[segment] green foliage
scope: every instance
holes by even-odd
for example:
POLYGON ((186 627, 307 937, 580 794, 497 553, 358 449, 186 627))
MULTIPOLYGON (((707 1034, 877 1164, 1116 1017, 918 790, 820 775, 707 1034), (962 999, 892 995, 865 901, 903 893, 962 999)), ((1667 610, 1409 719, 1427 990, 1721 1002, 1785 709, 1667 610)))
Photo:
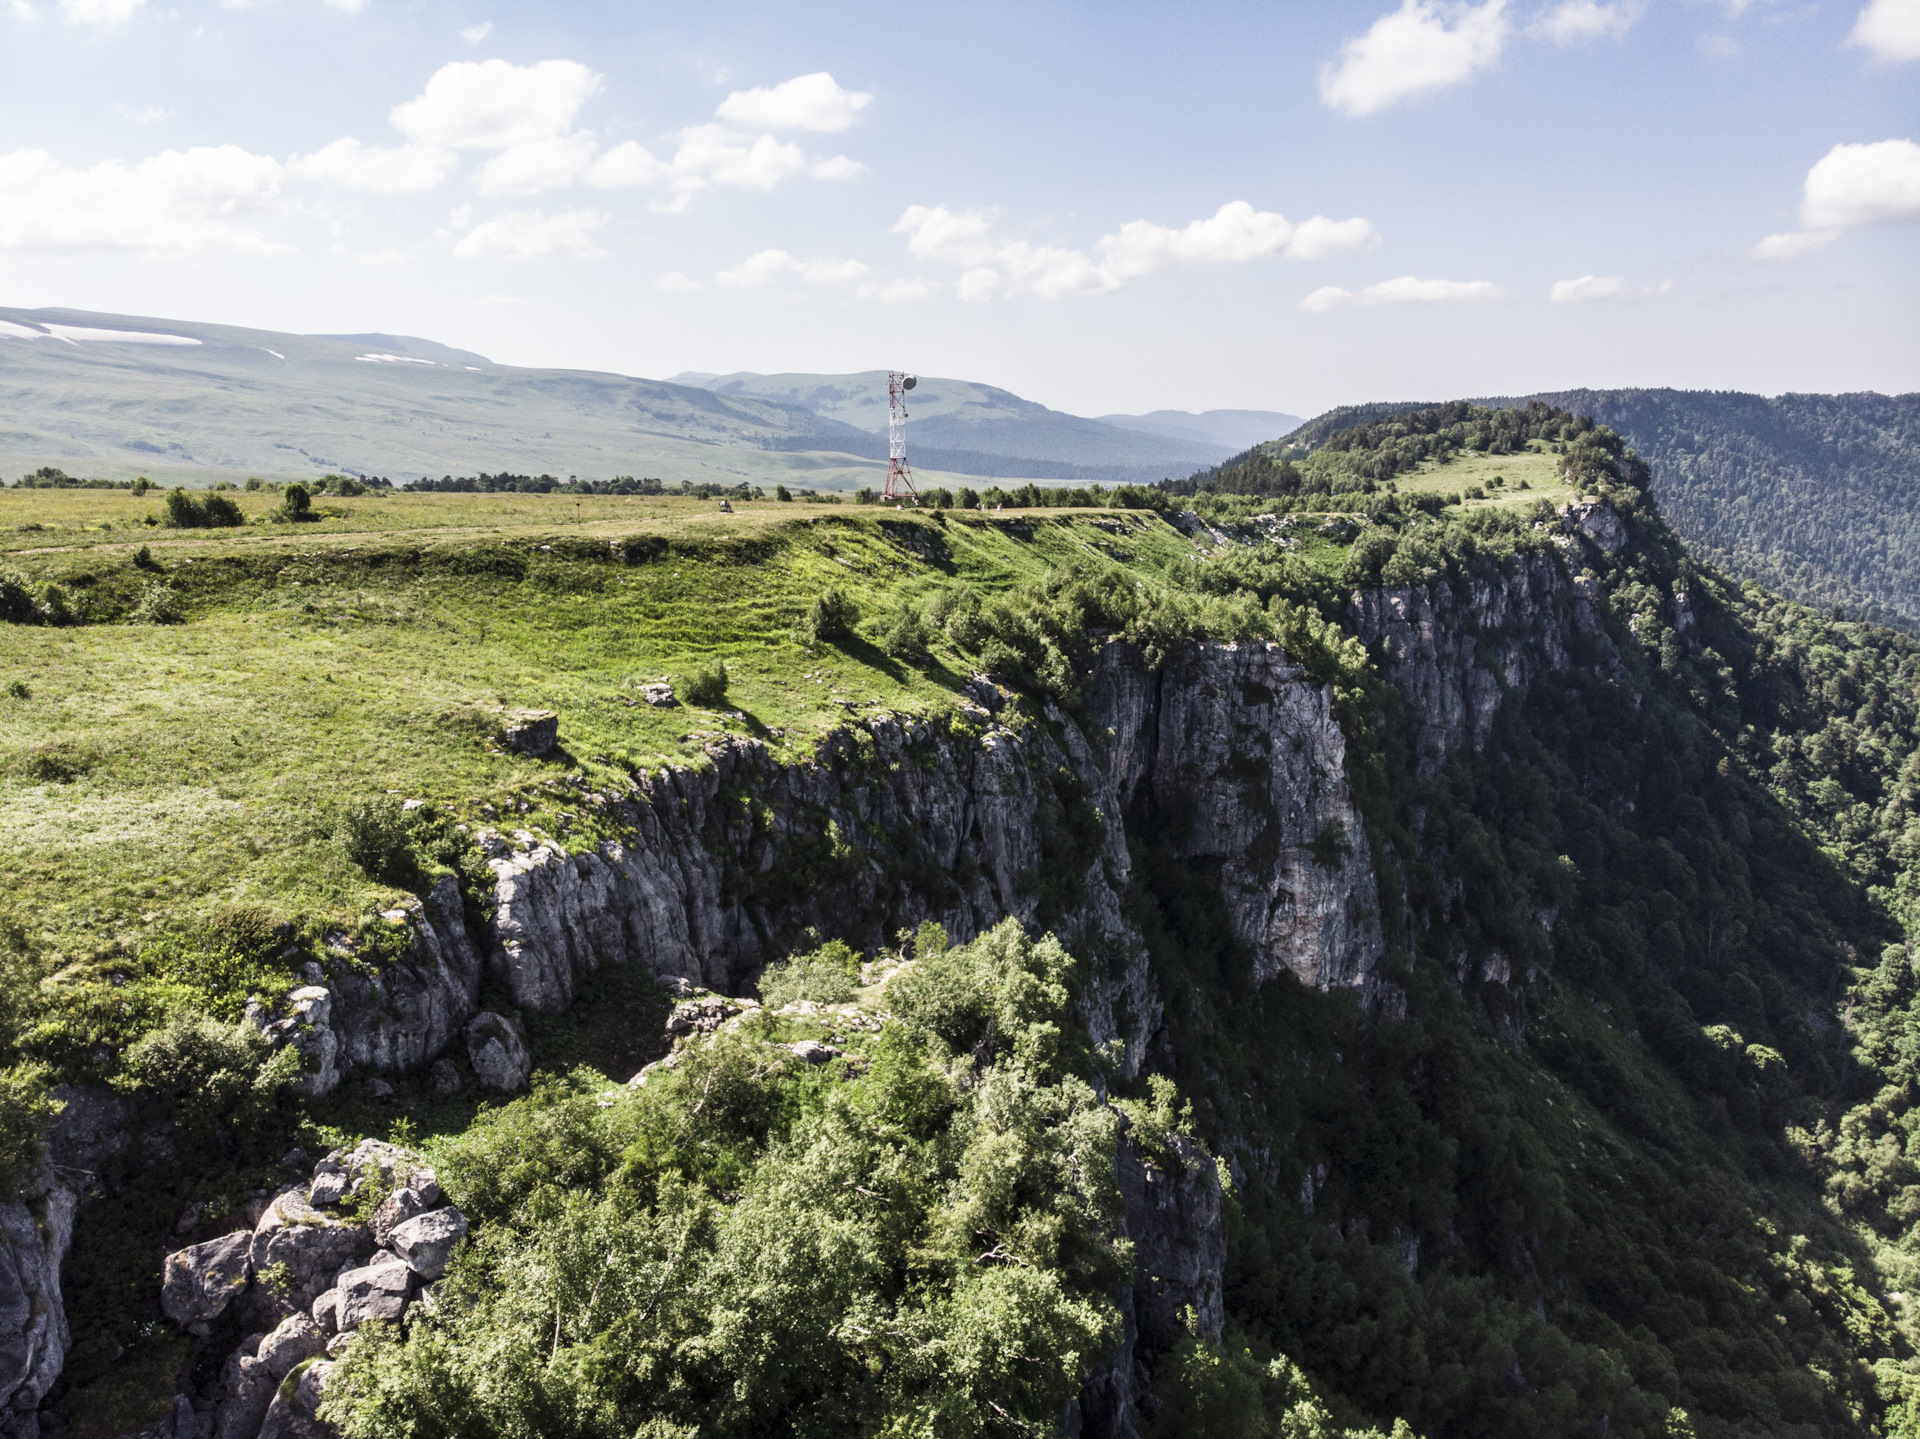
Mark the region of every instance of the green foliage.
POLYGON ((852 637, 859 617, 858 606, 839 586, 829 585, 813 601, 805 622, 805 631, 810 644, 843 643, 852 637))
POLYGON ((182 623, 184 614, 172 585, 163 579, 146 583, 132 614, 134 622, 157 625, 168 625, 182 623))
POLYGON ((718 660, 692 670, 683 683, 682 694, 687 703, 704 708, 717 709, 725 705, 730 677, 724 663, 718 660))
POLYGON ((759 991, 764 1004, 772 1010, 802 999, 829 1004, 841 1004, 853 999, 858 986, 859 956, 843 941, 835 939, 810 952, 795 955, 783 962, 768 966, 759 983, 759 991))
POLYGON ((913 663, 923 663, 929 656, 932 637, 927 622, 920 609, 910 602, 902 601, 882 637, 881 648, 890 657, 913 663))
POLYGON ((544 1085, 431 1150, 442 1184, 482 1224, 449 1273, 435 1317, 366 1333, 329 1380, 328 1413, 350 1438, 473 1433, 522 1436, 946 1434, 1019 1435, 1048 1431, 1093 1361, 1121 1332, 1111 1294, 1130 1257, 1115 1231, 1114 1117, 1062 1061, 1085 1046, 1054 976, 1071 964, 1052 941, 1029 942, 1011 925, 946 960, 993 978, 1009 1063, 950 1065, 929 1032, 890 1024, 860 1067, 837 1076, 807 1066, 748 1031, 724 1033, 683 1050, 680 1063, 606 1105, 590 1077, 544 1085))
POLYGON ((282 503, 273 515, 275 519, 286 522, 305 522, 318 520, 319 516, 312 508, 310 492, 305 485, 295 482, 287 485, 282 497, 282 503))
POLYGON ((18 571, 0 566, 0 622, 18 624, 33 623, 39 616, 32 592, 25 578, 18 571))
POLYGON ((20 1196, 44 1162, 44 1140, 47 1128, 64 1107, 51 1093, 52 1073, 46 1066, 30 1062, 0 1068, 0 1200, 12 1200, 20 1196))
POLYGON ((390 796, 375 796, 352 801, 342 806, 334 822, 334 837, 343 854, 370 877, 397 883, 411 876, 411 836, 401 802, 390 796))
POLYGON ((133 1096, 161 1102, 190 1138, 206 1138, 217 1129, 245 1130, 262 1124, 277 1102, 280 1092, 299 1075, 299 1054, 290 1047, 275 1051, 263 1034, 248 1023, 227 1024, 208 1016, 183 1013, 138 1039, 128 1050, 116 1087, 133 1096))
POLYGON ((197 498, 186 489, 177 487, 167 494, 165 524, 172 528, 190 529, 235 527, 245 524, 245 518, 238 505, 224 495, 211 492, 197 498))

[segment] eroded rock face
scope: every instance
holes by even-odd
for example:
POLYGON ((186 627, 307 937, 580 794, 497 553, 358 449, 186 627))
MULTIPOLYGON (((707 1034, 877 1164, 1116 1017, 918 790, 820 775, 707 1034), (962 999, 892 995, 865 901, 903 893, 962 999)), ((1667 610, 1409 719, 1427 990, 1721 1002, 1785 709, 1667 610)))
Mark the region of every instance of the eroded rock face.
POLYGON ((261 1340, 254 1354, 238 1353, 228 1367, 225 1396, 214 1413, 213 1439, 257 1439, 279 1386, 299 1362, 325 1354, 326 1338, 305 1315, 290 1316, 261 1340))
POLYGON ((325 980, 333 998, 328 1023, 336 1039, 337 1064, 342 1073, 358 1068, 383 1073, 410 1072, 425 1069, 454 1043, 477 1008, 483 958, 468 937, 458 884, 450 875, 439 882, 422 901, 411 898, 402 905, 413 933, 409 956, 370 975, 356 972, 346 965, 330 965, 325 980))
POLYGON ((71 1240, 77 1197, 63 1186, 51 1185, 31 1205, 19 1202, 0 1203, 0 1415, 22 1414, 30 1418, 58 1377, 71 1341, 60 1285, 60 1269, 71 1240))
POLYGON ((395 1227, 389 1239, 391 1250, 425 1281, 436 1280, 443 1276, 453 1252, 468 1232, 468 1222, 457 1207, 447 1206, 414 1217, 395 1227))

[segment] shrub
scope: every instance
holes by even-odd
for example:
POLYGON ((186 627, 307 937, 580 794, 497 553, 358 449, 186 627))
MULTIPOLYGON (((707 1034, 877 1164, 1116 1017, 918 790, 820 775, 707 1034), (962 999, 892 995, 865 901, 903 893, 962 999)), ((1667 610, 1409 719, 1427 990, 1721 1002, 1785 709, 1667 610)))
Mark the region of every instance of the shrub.
POLYGON ((203 1014, 182 1013, 129 1046, 116 1087, 129 1094, 153 1098, 167 1105, 188 1136, 202 1137, 224 1123, 244 1129, 266 1117, 280 1089, 300 1074, 300 1054, 291 1046, 276 1053, 265 1035, 245 1021, 230 1025, 203 1014))
POLYGON ((42 616, 49 624, 62 625, 72 623, 76 618, 66 589, 56 584, 46 586, 40 610, 42 616))
POLYGON ((275 514, 276 519, 295 523, 319 518, 312 512, 310 492, 303 484, 291 483, 286 487, 280 509, 275 514))
POLYGON ((768 966, 759 983, 759 991, 764 1005, 771 1010, 803 999, 823 1003, 844 1003, 853 999, 857 988, 859 962, 856 954, 844 941, 835 940, 809 953, 794 955, 784 962, 768 966))
POLYGON ((183 622, 184 616, 170 584, 164 581, 153 581, 146 586, 132 616, 135 622, 162 625, 183 622))
POLYGON ((149 545, 143 544, 139 548, 134 557, 132 563, 137 569, 157 571, 160 567, 153 557, 149 545))
POLYGON ((24 681, 16 679, 9 682, 6 688, 6 693, 12 698, 23 700, 31 698, 31 691, 24 681))
POLYGON ((807 618, 805 628, 810 642, 843 642, 852 637, 859 615, 855 602, 836 586, 829 585, 814 601, 807 618))
POLYGON ((399 802, 388 795, 351 802, 340 811, 335 824, 334 837, 347 857, 371 878, 391 882, 405 875, 411 864, 410 838, 403 810, 399 802))
POLYGON ((208 494, 201 505, 209 527, 238 527, 246 523, 244 514, 236 503, 222 494, 208 494))
POLYGON ((781 502, 791 502, 793 497, 788 488, 783 484, 778 484, 775 490, 775 500, 781 502))
POLYGON ((51 1073, 45 1066, 29 1062, 0 1070, 0 1200, 13 1200, 21 1194, 44 1162, 44 1139, 48 1125, 64 1106, 50 1093, 51 1073))
POLYGON ((0 567, 0 621, 11 623, 29 623, 38 618, 38 610, 25 578, 13 569, 0 567))
POLYGON ((696 669, 684 679, 681 693, 687 703, 704 708, 717 708, 725 703, 730 676, 723 662, 716 661, 709 665, 696 669))
POLYGON ((244 487, 247 492, 258 492, 264 488, 263 482, 257 477, 249 477, 245 483, 244 487))
POLYGON ((184 488, 177 487, 167 494, 165 525, 174 528, 207 528, 243 526, 245 519, 237 504, 222 494, 211 493, 198 500, 184 488))
POLYGON ((52 783, 67 784, 84 775, 91 766, 91 761, 87 757, 58 749, 44 749, 35 753, 22 763, 22 773, 29 782, 41 784, 52 783))
POLYGON ((131 493, 136 497, 144 496, 153 486, 151 481, 146 476, 140 476, 133 482, 131 493))
POLYGON ((926 620, 918 608, 909 603, 903 602, 882 639, 882 650, 891 657, 915 663, 923 661, 928 657, 931 636, 926 620))

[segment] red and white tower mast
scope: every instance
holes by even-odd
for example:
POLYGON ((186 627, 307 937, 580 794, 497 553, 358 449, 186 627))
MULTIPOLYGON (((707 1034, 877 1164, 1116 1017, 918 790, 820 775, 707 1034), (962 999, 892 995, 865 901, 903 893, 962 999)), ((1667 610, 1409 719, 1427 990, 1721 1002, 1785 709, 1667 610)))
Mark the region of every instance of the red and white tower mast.
POLYGON ((908 414, 905 395, 917 385, 916 377, 910 374, 889 371, 888 376, 889 408, 889 466, 882 498, 883 502, 909 500, 918 505, 917 494, 906 458, 905 431, 908 414))

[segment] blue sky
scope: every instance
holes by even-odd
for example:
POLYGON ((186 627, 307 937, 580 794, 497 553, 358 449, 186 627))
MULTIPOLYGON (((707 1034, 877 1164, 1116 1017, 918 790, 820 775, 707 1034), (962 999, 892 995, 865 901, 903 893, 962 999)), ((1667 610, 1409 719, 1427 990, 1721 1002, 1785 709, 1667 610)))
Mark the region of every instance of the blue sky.
POLYGON ((664 376, 686 369, 837 371, 897 366, 988 381, 1081 414, 1162 407, 1315 410, 1350 401, 1637 384, 1760 390, 1920 390, 1920 0, 1552 0, 1318 5, 616 6, 293 0, 228 5, 136 0, 0 0, 0 304, 97 309, 305 331, 417 333, 513 362, 664 376))

